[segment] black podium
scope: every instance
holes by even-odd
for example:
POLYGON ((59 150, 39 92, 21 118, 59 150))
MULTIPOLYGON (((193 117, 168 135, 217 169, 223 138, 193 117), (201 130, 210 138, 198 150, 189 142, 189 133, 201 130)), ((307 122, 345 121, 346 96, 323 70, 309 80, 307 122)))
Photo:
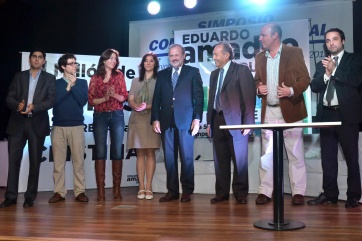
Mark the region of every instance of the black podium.
POLYGON ((274 202, 274 215, 273 219, 260 220, 254 223, 255 227, 263 229, 278 231, 294 230, 304 228, 305 224, 299 221, 287 220, 284 219, 284 197, 283 164, 283 147, 284 143, 283 136, 283 130, 291 128, 311 128, 309 127, 317 128, 321 128, 341 125, 341 122, 319 122, 317 123, 295 123, 273 124, 266 124, 244 125, 230 125, 220 126, 220 129, 228 129, 232 130, 239 129, 269 129, 273 131, 273 174, 274 202))

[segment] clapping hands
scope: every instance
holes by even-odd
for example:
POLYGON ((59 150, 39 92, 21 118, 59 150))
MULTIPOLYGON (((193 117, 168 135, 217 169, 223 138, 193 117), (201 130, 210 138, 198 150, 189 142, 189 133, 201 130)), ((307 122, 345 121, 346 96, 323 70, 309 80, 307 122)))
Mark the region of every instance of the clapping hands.
POLYGON ((110 97, 114 97, 115 93, 115 90, 113 86, 109 87, 111 88, 108 88, 106 92, 104 97, 106 101, 109 100, 110 97))
POLYGON ((73 87, 75 85, 77 77, 75 75, 71 74, 70 73, 67 77, 68 82, 69 81, 67 86, 66 89, 68 91, 70 91, 71 87, 73 87))

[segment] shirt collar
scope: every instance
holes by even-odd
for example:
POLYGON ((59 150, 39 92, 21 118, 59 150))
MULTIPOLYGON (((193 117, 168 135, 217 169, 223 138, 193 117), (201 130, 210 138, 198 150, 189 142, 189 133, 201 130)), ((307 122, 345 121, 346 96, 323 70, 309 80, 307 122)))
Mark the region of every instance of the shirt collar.
MULTIPOLYGON (((282 50, 282 42, 279 47, 278 51, 275 57, 274 58, 278 56, 278 54, 279 56, 282 50)), ((267 58, 272 58, 269 51, 270 50, 266 50, 265 55, 267 58)))
POLYGON ((231 62, 231 60, 230 60, 224 65, 225 66, 221 68, 224 69, 224 73, 228 73, 227 72, 230 66, 231 62))
MULTIPOLYGON (((178 73, 180 73, 183 66, 182 64, 179 68, 178 66, 178 73)), ((176 72, 175 71, 175 68, 171 66, 172 68, 172 73, 176 72)))
POLYGON ((332 54, 331 56, 332 58, 338 56, 338 61, 340 62, 341 59, 344 53, 344 50, 342 50, 339 54, 334 56, 332 54))
MULTIPOLYGON (((38 78, 39 77, 42 70, 40 70, 39 72, 38 70, 36 77, 34 78, 38 78)), ((32 77, 32 72, 30 69, 29 72, 30 77, 32 77)))

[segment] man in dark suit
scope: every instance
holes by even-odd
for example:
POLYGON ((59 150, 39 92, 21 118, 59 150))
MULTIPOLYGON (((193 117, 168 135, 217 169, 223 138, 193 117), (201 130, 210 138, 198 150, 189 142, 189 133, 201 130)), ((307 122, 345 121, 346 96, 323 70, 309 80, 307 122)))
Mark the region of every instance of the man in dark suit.
POLYGON ((154 131, 161 134, 162 143, 164 154, 167 177, 167 185, 168 193, 159 200, 161 202, 166 202, 179 199, 178 161, 178 155, 180 152, 181 164, 181 175, 180 179, 182 187, 182 191, 181 202, 189 202, 194 189, 194 165, 193 161, 194 145, 194 137, 198 131, 203 112, 203 103, 204 99, 202 81, 200 74, 198 69, 190 66, 184 65, 185 51, 181 45, 175 44, 169 48, 169 59, 172 66, 159 72, 155 88, 152 106, 151 121, 154 131))
POLYGON ((362 103, 358 87, 362 84, 362 58, 360 55, 349 53, 344 50, 345 36, 343 31, 337 28, 332 28, 325 33, 325 44, 330 54, 317 64, 316 69, 311 85, 311 90, 316 93, 319 93, 319 99, 317 107, 317 121, 326 122, 341 121, 343 125, 329 128, 320 128, 321 157, 323 173, 323 192, 315 199, 307 201, 311 205, 329 203, 337 203, 339 193, 337 181, 338 169, 338 142, 342 148, 345 158, 348 170, 347 185, 347 201, 344 206, 347 208, 353 208, 358 206, 358 202, 361 197, 361 186, 358 155, 359 124, 362 120, 362 103))
POLYGON ((215 186, 216 196, 210 200, 211 203, 217 203, 229 199, 231 172, 231 160, 233 161, 234 169, 232 187, 233 193, 238 203, 246 204, 249 187, 248 182, 248 137, 251 129, 239 130, 221 130, 220 125, 232 125, 255 124, 255 119, 254 115, 255 109, 255 87, 253 77, 250 70, 247 66, 238 64, 232 61, 234 58, 233 48, 230 44, 221 42, 214 47, 213 53, 213 57, 215 64, 218 68, 211 73, 210 80, 209 98, 207 114, 207 132, 208 136, 213 138, 214 159, 216 180, 215 186))
POLYGON ((6 100, 7 106, 12 110, 7 129, 9 136, 8 140, 9 162, 7 188, 5 195, 5 201, 0 204, 0 208, 8 207, 17 203, 19 175, 23 151, 27 141, 28 142, 29 160, 30 162, 27 189, 24 195, 25 199, 23 206, 25 208, 32 207, 37 194, 40 165, 45 137, 50 134, 50 129, 48 111, 53 106, 55 95, 55 77, 41 69, 45 62, 46 53, 39 49, 35 49, 30 52, 29 58, 30 70, 20 72, 16 74, 10 86, 6 100))
MULTIPOLYGON (((282 36, 282 28, 276 23, 268 23, 263 26, 261 30, 259 40, 264 50, 256 55, 255 60, 256 69, 255 78, 256 90, 258 97, 262 98, 261 119, 261 123, 266 124, 298 123, 302 123, 307 114, 303 93, 307 90, 310 82, 310 77, 303 56, 302 50, 298 47, 288 46, 284 45, 281 40, 282 36)), ((283 131, 284 139, 284 144, 289 163, 289 173, 292 195, 292 205, 303 205, 306 188, 306 170, 304 157, 303 128, 291 128, 283 131)), ((256 200, 256 204, 265 204, 271 201, 273 190, 273 135, 272 130, 267 130, 263 129, 261 132, 262 142, 262 154, 259 167, 260 184, 259 187, 259 194, 256 200)))

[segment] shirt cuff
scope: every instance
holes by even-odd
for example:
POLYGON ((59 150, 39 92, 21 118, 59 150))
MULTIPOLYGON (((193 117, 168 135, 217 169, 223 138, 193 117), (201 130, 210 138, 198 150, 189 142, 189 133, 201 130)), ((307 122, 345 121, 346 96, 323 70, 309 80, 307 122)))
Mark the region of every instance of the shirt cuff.
POLYGON ((294 91, 292 87, 290 87, 290 93, 289 97, 295 96, 294 95, 294 91))
POLYGON ((324 82, 326 83, 330 80, 330 76, 329 78, 325 73, 324 76, 324 82))
POLYGON ((333 71, 331 75, 332 76, 333 75, 334 76, 337 68, 337 66, 333 71))

